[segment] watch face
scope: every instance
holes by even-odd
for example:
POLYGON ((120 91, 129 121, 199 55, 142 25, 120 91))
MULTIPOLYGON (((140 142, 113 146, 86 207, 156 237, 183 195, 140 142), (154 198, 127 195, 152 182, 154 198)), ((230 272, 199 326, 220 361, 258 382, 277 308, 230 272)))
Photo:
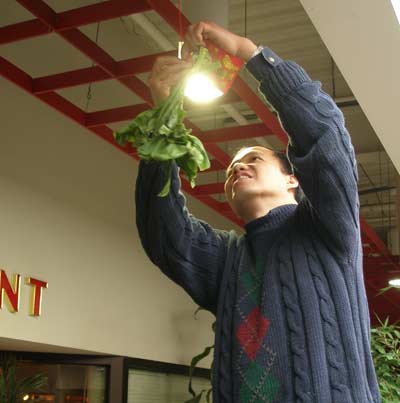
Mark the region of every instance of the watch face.
POLYGON ((254 57, 260 53, 261 53, 264 48, 265 47, 261 45, 260 44, 254 52, 252 56, 253 57, 254 57))

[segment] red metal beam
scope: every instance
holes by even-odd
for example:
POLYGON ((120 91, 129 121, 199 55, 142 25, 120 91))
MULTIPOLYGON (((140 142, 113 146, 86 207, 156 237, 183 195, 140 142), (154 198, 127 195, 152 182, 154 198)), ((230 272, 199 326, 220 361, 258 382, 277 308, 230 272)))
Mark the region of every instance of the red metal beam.
POLYGON ((149 10, 150 8, 145 0, 109 0, 70 10, 59 14, 55 30, 60 31, 112 19, 127 15, 145 12, 149 10))
POLYGON ((365 275, 371 280, 377 277, 384 280, 388 281, 395 278, 400 278, 400 270, 387 271, 385 270, 377 269, 379 270, 374 270, 374 268, 370 267, 369 266, 364 264, 363 267, 364 267, 365 275))
POLYGON ((0 73, 2 76, 29 93, 32 93, 32 78, 22 70, 15 66, 4 58, 0 56, 0 73))
MULTIPOLYGON (((77 29, 71 29, 64 31, 58 32, 58 34, 97 64, 111 76, 127 87, 139 96, 150 105, 152 105, 152 100, 150 92, 147 86, 140 80, 136 77, 116 77, 116 61, 95 43, 85 36, 82 32, 77 29)), ((55 30, 57 22, 57 14, 45 3, 41 0, 16 0, 49 27, 55 30)), ((230 163, 230 157, 215 144, 210 144, 206 146, 207 151, 222 164, 226 166, 230 163)), ((191 127, 196 136, 201 136, 201 130, 187 120, 186 124, 191 127)), ((178 10, 168 1, 176 11, 178 10)))
POLYGON ((392 262, 388 262, 387 257, 380 256, 378 257, 372 257, 364 256, 364 262, 368 264, 377 266, 386 267, 391 266, 393 262, 397 265, 400 263, 399 256, 392 255, 391 258, 392 262))
POLYGON ((211 165, 209 169, 203 172, 212 172, 216 171, 225 170, 225 167, 217 160, 214 159, 210 160, 210 162, 211 165))
POLYGON ((36 93, 41 93, 50 92, 74 86, 82 85, 88 83, 103 81, 112 78, 108 73, 98 66, 94 66, 73 71, 50 75, 33 79, 33 91, 36 93))
MULTIPOLYGON (((150 92, 145 84, 136 77, 117 77, 115 73, 116 67, 116 61, 95 43, 77 29, 72 29, 66 31, 58 32, 59 35, 97 64, 110 76, 116 79, 131 90, 141 96, 144 100, 150 104, 152 104, 150 92)), ((51 9, 41 0, 33 0, 32 2, 27 0, 17 0, 23 5, 44 22, 52 28, 55 28, 57 14, 51 9)))
MULTIPOLYGON (((157 57, 167 55, 174 55, 176 51, 170 51, 160 53, 132 58, 118 62, 114 61, 114 75, 108 74, 105 70, 98 66, 89 67, 61 73, 40 77, 34 78, 33 83, 34 91, 38 93, 50 91, 106 80, 118 78, 129 77, 136 74, 144 73, 150 71, 154 62, 157 57)), ((232 90, 225 95, 221 97, 204 107, 207 109, 211 109, 217 105, 233 103, 242 101, 232 90)), ((203 107, 185 98, 185 109, 189 110, 195 108, 199 109, 203 107)))
MULTIPOLYGON (((84 128, 85 126, 85 112, 56 93, 55 92, 51 92, 44 94, 34 94, 32 91, 32 77, 8 61, 1 57, 0 58, 0 75, 9 80, 19 87, 35 97, 74 121, 84 128)), ((107 141, 115 147, 121 150, 125 150, 116 143, 112 135, 113 131, 106 126, 97 126, 97 127, 89 129, 95 134, 107 141)))
POLYGON ((182 185, 182 189, 187 193, 194 197, 198 200, 205 204, 212 209, 229 220, 233 222, 237 225, 242 226, 243 222, 236 216, 232 212, 227 210, 223 211, 220 210, 220 202, 208 195, 203 195, 199 196, 196 192, 196 188, 199 186, 192 188, 187 180, 182 180, 181 176, 182 185))
POLYGON ((382 304, 386 301, 385 308, 386 311, 392 309, 400 315, 400 291, 397 289, 392 289, 378 296, 376 295, 380 293, 380 290, 388 286, 387 280, 384 278, 377 277, 373 279, 366 278, 365 281, 371 288, 374 293, 374 306, 377 305, 382 304))
POLYGON ((288 138, 286 132, 282 128, 277 118, 266 106, 261 100, 240 77, 237 77, 233 84, 232 88, 247 104, 257 115, 272 132, 280 139, 282 143, 286 146, 288 142, 288 138))
POLYGON ((149 88, 138 78, 134 76, 130 77, 123 77, 118 79, 119 83, 120 82, 137 95, 143 100, 150 106, 153 106, 153 103, 151 93, 149 88))
POLYGON ((393 262, 393 258, 391 253, 383 242, 378 236, 376 233, 360 215, 360 221, 361 229, 363 236, 369 240, 371 244, 373 244, 379 252, 380 253, 386 258, 387 258, 388 262, 393 262))
POLYGON ((78 50, 84 54, 90 59, 97 64, 111 76, 115 78, 116 63, 114 59, 94 42, 81 32, 77 29, 70 30, 58 33, 62 37, 69 43, 73 46, 78 50))
POLYGON ((62 113, 66 116, 70 118, 82 126, 86 125, 85 124, 85 112, 55 92, 43 94, 38 94, 37 97, 55 109, 62 113))
POLYGON ((212 184, 198 185, 194 188, 196 196, 197 195, 203 195, 220 194, 224 193, 224 183, 210 183, 212 184))
POLYGON ((25 8, 38 18, 41 22, 47 26, 53 31, 55 27, 57 22, 58 17, 57 13, 52 10, 44 1, 40 0, 15 0, 19 3, 25 8))
POLYGON ((135 75, 146 72, 150 70, 156 58, 163 55, 170 55, 176 52, 164 52, 157 54, 144 56, 133 58, 118 62, 107 60, 109 63, 114 65, 113 69, 115 72, 113 76, 99 66, 94 66, 56 74, 36 78, 33 80, 34 92, 39 93, 53 91, 61 89, 90 83, 95 82, 135 75))
POLYGON ((52 29, 47 26, 37 19, 22 22, 2 27, 0 27, 0 45, 35 37, 51 33, 52 29))
POLYGON ((53 32, 58 32, 85 25, 103 21, 127 15, 144 12, 150 9, 146 1, 142 0, 110 0, 70 10, 57 14, 42 1, 32 0, 27 1, 21 0, 17 0, 22 6, 26 8, 34 14, 39 13, 38 19, 30 20, 0 28, 0 44, 9 43, 46 34, 53 32))
POLYGON ((92 127, 109 123, 116 122, 133 119, 137 115, 150 107, 146 104, 138 104, 136 105, 119 108, 110 109, 102 111, 98 111, 86 114, 86 127, 92 127))

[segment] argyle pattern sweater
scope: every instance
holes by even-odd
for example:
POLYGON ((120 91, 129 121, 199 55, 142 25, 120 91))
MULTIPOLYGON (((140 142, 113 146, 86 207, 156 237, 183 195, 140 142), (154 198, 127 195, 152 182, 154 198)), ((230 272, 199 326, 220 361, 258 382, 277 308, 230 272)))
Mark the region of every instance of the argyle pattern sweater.
POLYGON ((282 124, 289 137, 288 156, 307 198, 304 202, 277 207, 264 216, 246 224, 244 235, 216 229, 188 213, 185 196, 181 193, 178 168, 174 166, 170 194, 163 199, 157 196, 165 181, 165 166, 161 163, 140 163, 136 187, 136 221, 142 245, 152 262, 171 279, 186 290, 195 302, 216 315, 215 347, 213 371, 213 403, 380 403, 381 399, 370 349, 370 320, 363 276, 356 161, 349 135, 345 128, 343 115, 329 96, 321 90, 320 83, 311 80, 303 69, 294 62, 282 60, 269 49, 265 49, 247 63, 247 68, 260 84, 260 91, 278 113, 282 124))

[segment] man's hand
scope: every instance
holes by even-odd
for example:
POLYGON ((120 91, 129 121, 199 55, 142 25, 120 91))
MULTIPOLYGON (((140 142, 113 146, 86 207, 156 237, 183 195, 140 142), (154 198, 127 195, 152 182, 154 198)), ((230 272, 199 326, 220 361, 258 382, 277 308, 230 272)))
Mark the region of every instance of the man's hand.
POLYGON ((182 52, 183 59, 187 59, 190 53, 197 50, 200 45, 206 47, 205 40, 209 40, 222 49, 231 55, 239 57, 247 62, 251 57, 257 47, 252 41, 244 37, 239 36, 231 32, 212 22, 200 22, 189 27, 185 37, 185 43, 182 52))
POLYGON ((177 84, 188 72, 193 64, 189 61, 180 60, 176 57, 172 56, 161 56, 156 59, 148 79, 148 84, 150 88, 153 100, 157 104, 158 104, 167 98, 170 94, 171 88, 177 84))

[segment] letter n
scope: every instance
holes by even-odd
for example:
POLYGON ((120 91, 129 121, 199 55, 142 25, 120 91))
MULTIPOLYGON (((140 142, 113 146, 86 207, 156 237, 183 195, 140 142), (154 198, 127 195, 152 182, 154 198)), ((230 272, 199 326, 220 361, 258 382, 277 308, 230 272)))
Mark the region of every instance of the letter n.
POLYGON ((21 277, 19 274, 15 274, 13 280, 13 286, 11 286, 5 271, 1 269, 0 280, 0 309, 4 308, 3 307, 3 303, 4 295, 8 296, 7 297, 7 304, 10 312, 14 313, 19 311, 20 295, 20 291, 21 277))

